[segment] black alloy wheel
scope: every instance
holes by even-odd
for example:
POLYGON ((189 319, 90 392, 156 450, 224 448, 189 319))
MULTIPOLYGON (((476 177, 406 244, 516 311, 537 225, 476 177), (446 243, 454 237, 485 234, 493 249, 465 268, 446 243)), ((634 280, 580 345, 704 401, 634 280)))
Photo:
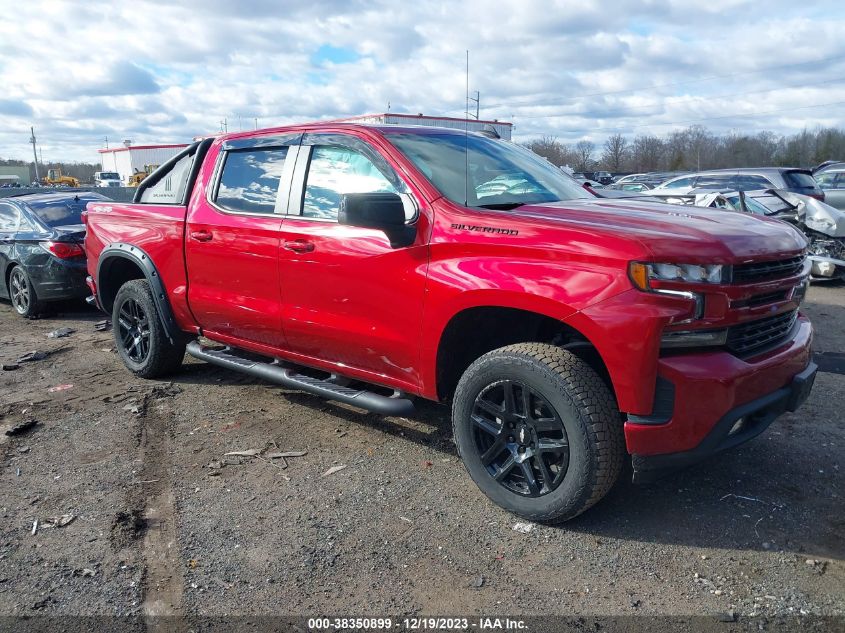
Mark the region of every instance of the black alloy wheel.
POLYGON ((140 364, 146 360, 150 352, 150 338, 151 332, 150 328, 149 317, 140 303, 133 298, 126 298, 120 306, 118 313, 118 330, 121 343, 126 356, 133 362, 140 364))
POLYGON ((569 463, 569 442, 561 417, 545 397, 534 388, 516 380, 499 380, 485 387, 476 397, 471 415, 474 431, 474 445, 482 463, 489 473, 498 483, 514 493, 529 497, 538 497, 554 491, 565 478, 569 463))
POLYGON ((535 521, 554 523, 571 519, 598 502, 610 489, 619 475, 625 454, 622 418, 610 388, 594 368, 568 350, 545 343, 528 342, 514 344, 491 351, 478 358, 463 373, 453 395, 452 415, 455 444, 469 474, 484 494, 497 504, 519 516, 535 521))
POLYGON ((143 279, 134 279, 123 284, 118 291, 112 307, 112 325, 114 338, 118 353, 127 368, 141 378, 158 378, 175 372, 181 366, 185 351, 186 337, 180 332, 174 332, 172 339, 165 330, 149 283, 143 279))

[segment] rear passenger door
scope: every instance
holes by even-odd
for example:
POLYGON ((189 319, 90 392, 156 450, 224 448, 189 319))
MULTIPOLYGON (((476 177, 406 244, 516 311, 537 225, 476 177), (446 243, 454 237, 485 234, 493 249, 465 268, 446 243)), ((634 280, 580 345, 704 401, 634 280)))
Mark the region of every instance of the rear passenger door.
POLYGON ((272 137, 266 136, 226 141, 210 150, 205 162, 214 161, 215 168, 204 196, 193 198, 197 202, 189 210, 186 227, 185 250, 189 282, 188 301, 194 317, 209 336, 234 343, 247 342, 274 348, 284 347, 284 336, 282 331, 278 257, 282 217, 301 135, 290 134, 272 137))

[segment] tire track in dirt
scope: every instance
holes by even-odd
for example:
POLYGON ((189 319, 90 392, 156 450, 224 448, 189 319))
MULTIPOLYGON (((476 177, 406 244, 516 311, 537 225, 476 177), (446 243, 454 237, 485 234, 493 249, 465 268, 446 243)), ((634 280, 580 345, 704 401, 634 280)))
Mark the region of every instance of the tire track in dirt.
POLYGON ((171 405, 154 394, 145 397, 141 415, 137 417, 140 438, 139 455, 142 465, 137 475, 139 481, 127 494, 127 505, 132 511, 116 518, 113 528, 113 542, 116 533, 129 533, 140 548, 145 568, 143 590, 142 612, 148 631, 182 631, 181 616, 183 612, 183 579, 179 556, 175 502, 171 473, 172 459, 170 421, 172 417, 171 405))

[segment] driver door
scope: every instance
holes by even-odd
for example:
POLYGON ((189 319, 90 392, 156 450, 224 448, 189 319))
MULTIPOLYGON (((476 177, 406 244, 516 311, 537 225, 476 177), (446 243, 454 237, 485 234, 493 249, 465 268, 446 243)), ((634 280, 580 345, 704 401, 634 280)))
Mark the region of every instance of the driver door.
POLYGON ((343 193, 389 192, 406 194, 411 190, 375 147, 354 136, 345 134, 313 134, 304 136, 295 170, 287 215, 282 222, 279 262, 282 304, 282 322, 288 349, 298 355, 363 370, 377 384, 380 377, 407 384, 407 390, 418 389, 419 340, 428 257, 428 211, 415 206, 408 221, 417 227, 416 241, 411 246, 394 248, 381 230, 340 225, 337 220, 343 193))

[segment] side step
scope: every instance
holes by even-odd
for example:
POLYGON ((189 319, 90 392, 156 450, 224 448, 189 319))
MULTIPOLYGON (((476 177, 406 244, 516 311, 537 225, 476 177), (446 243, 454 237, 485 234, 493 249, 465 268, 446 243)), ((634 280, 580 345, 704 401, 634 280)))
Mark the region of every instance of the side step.
POLYGON ((393 396, 384 396, 370 391, 353 389, 331 381, 298 374, 277 362, 262 362, 239 356, 236 350, 228 347, 222 350, 203 348, 197 340, 187 344, 186 352, 192 356, 215 365, 242 372, 264 380, 317 395, 327 399, 352 405, 373 412, 390 416, 405 416, 414 412, 414 403, 409 399, 400 397, 398 392, 393 396))

